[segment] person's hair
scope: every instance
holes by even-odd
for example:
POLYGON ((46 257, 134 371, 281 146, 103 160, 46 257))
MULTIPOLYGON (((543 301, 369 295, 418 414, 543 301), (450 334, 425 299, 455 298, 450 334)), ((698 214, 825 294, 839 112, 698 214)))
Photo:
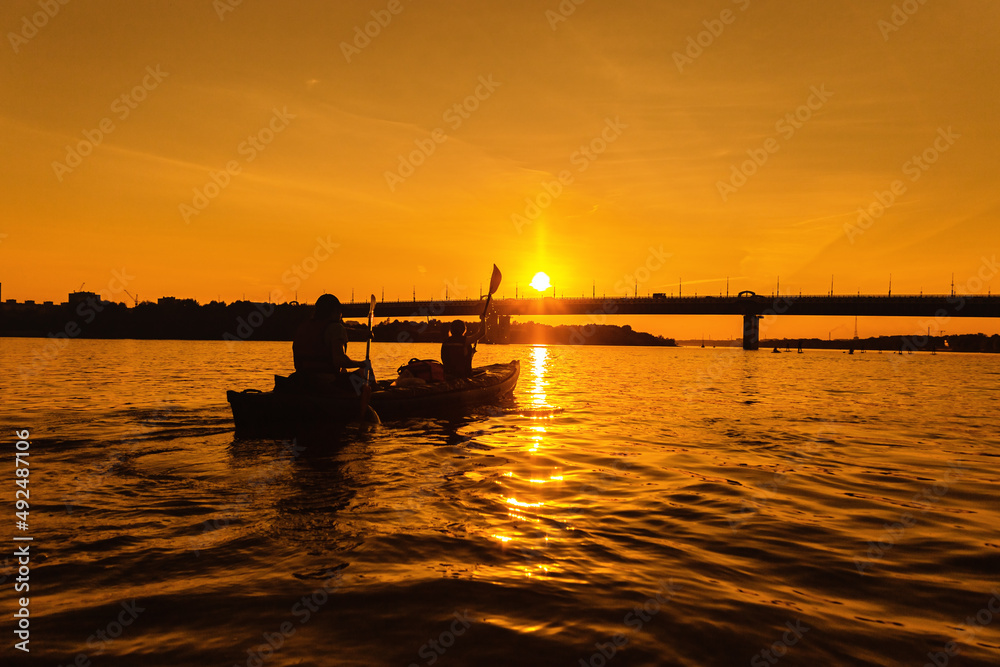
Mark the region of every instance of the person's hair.
POLYGON ((453 336, 463 336, 466 332, 466 327, 465 323, 461 320, 454 320, 451 324, 449 328, 450 334, 453 336))
POLYGON ((314 315, 314 319, 325 319, 331 316, 342 312, 341 304, 338 298, 331 294, 323 294, 316 300, 314 315))

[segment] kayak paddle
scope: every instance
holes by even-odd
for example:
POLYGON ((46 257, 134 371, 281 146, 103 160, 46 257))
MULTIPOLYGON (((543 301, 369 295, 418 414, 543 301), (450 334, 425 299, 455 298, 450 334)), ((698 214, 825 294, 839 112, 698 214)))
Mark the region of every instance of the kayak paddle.
POLYGON ((500 285, 503 276, 498 268, 494 263, 490 284, 489 292, 482 316, 484 319, 488 311, 492 295, 496 292, 500 285))
MULTIPOLYGON (((366 414, 370 408, 369 403, 372 391, 371 386, 371 376, 370 353, 372 333, 372 327, 374 310, 376 302, 376 298, 373 293, 370 298, 370 306, 368 316, 368 330, 369 334, 366 344, 366 355, 365 364, 364 383, 361 394, 361 408, 359 418, 361 421, 365 421, 366 414)), ((377 424, 380 421, 377 414, 372 408, 371 410, 377 424)))
MULTIPOLYGON (((494 263, 490 284, 489 292, 481 318, 483 320, 484 332, 485 330, 485 320, 490 304, 493 295, 499 287, 503 276, 498 268, 494 263)), ((473 350, 477 348, 477 343, 473 343, 473 350)))

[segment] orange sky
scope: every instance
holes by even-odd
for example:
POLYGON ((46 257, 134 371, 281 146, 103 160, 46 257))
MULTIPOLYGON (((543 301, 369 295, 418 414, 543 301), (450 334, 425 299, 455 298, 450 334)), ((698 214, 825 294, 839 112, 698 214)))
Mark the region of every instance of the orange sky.
MULTIPOLYGON (((615 293, 655 253, 665 257, 638 292, 675 292, 680 278, 687 294, 746 289, 798 293, 840 292, 885 293, 892 273, 893 293, 948 292, 953 272, 959 292, 998 251, 998 90, 1000 5, 989 0, 905 4, 914 14, 894 13, 893 2, 581 2, 458 3, 405 0, 362 2, 182 2, 135 6, 114 2, 69 2, 47 17, 37 2, 10 0, 0 10, 4 38, 0 122, 3 143, 0 260, 3 299, 63 300, 82 284, 111 298, 112 272, 124 270, 128 290, 141 298, 266 299, 269 292, 311 301, 324 291, 420 298, 478 292, 494 261, 503 269, 508 297, 540 270, 548 272, 559 294, 615 293), (859 206, 880 214, 858 227, 859 206)), ((633 327, 680 337, 737 335, 732 318, 637 318, 633 327)), ((842 322, 784 318, 773 334, 824 336, 842 322)), ((862 335, 906 331, 914 325, 868 320, 862 335)), ((946 329, 998 332, 997 323, 955 321, 946 329)))

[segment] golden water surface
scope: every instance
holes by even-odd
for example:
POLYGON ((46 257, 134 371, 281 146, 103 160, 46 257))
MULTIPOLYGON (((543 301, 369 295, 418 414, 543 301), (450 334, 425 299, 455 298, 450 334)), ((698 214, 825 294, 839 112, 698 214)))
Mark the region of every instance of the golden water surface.
MULTIPOLYGON (((4 664, 70 664, 80 653, 97 665, 755 665, 1000 664, 1000 504, 998 493, 1000 357, 984 355, 802 354, 713 349, 481 346, 477 364, 521 359, 521 376, 513 400, 459 420, 418 419, 291 440, 235 440, 225 390, 270 387, 272 374, 291 371, 288 343, 75 340, 53 353, 42 339, 0 339, 5 497, 13 497, 14 429, 31 431, 31 656, 13 650, 10 630, 0 652, 4 664)), ((387 378, 408 358, 436 358, 436 345, 372 345, 375 371, 387 378)), ((4 628, 12 626, 14 560, 0 555, 4 628)))

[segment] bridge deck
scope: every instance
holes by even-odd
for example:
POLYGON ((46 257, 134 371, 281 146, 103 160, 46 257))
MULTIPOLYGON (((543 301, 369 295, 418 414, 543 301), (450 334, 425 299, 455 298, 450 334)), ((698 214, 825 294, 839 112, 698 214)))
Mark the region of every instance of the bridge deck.
MULTIPOLYGON (((704 296, 653 298, 573 298, 493 299, 491 310, 500 315, 734 315, 757 314, 766 315, 952 317, 1000 317, 1000 296, 923 295, 875 296, 789 296, 722 297, 704 296)), ((478 300, 385 301, 376 305, 375 316, 413 319, 479 316, 485 302, 478 300)), ((368 303, 345 303, 345 317, 366 317, 368 303)))

